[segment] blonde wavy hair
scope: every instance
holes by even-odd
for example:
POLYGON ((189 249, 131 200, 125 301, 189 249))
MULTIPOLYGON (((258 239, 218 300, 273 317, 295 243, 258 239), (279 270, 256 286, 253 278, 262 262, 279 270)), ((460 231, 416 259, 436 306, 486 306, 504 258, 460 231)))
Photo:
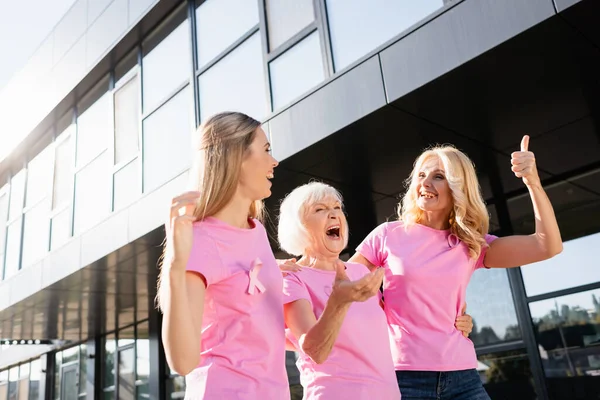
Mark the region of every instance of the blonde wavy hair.
POLYGON ((489 215, 481 194, 481 190, 474 165, 470 158, 461 151, 450 145, 431 147, 426 150, 416 159, 411 174, 405 183, 407 189, 405 194, 398 206, 398 216, 407 228, 414 224, 419 223, 423 216, 423 212, 417 205, 418 194, 416 188, 418 175, 424 163, 433 158, 441 159, 445 172, 446 179, 450 188, 453 200, 453 208, 449 216, 449 220, 451 232, 459 238, 468 247, 470 257, 477 259, 481 253, 482 249, 488 246, 485 240, 485 236, 488 232, 489 226, 489 215))
MULTIPOLYGON (((250 151, 250 147, 256 135, 257 129, 262 125, 258 121, 242 113, 236 112, 223 112, 210 117, 199 127, 195 147, 195 154, 192 165, 189 171, 191 190, 197 191, 201 194, 195 206, 194 216, 196 221, 200 221, 217 213, 225 207, 234 196, 239 180, 242 163, 250 151)), ((160 261, 161 267, 158 279, 156 303, 162 309, 161 293, 164 286, 164 280, 168 278, 164 273, 163 263, 166 249, 166 240, 163 245, 163 254, 160 261)), ((262 221, 264 214, 263 200, 257 200, 250 204, 248 216, 262 221)))

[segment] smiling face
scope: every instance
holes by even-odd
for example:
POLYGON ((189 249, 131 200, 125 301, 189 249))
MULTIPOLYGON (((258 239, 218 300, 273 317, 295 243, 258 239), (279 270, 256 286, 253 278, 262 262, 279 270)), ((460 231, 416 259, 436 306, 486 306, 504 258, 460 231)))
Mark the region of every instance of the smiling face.
POLYGON ((413 190, 416 190, 417 205, 423 212, 441 212, 449 216, 453 207, 453 201, 452 192, 446 178, 446 174, 443 163, 438 157, 432 156, 425 160, 417 170, 415 176, 413 176, 413 190))
POLYGON ((303 224, 306 229, 310 239, 309 248, 306 250, 313 255, 320 255, 328 257, 338 257, 347 245, 348 228, 346 218, 342 210, 342 204, 335 196, 327 196, 322 200, 306 205, 303 224))
POLYGON ((252 201, 265 199, 271 195, 271 188, 272 184, 270 180, 274 177, 274 170, 278 163, 271 154, 271 146, 263 129, 259 127, 244 159, 241 166, 239 181, 239 191, 252 201))

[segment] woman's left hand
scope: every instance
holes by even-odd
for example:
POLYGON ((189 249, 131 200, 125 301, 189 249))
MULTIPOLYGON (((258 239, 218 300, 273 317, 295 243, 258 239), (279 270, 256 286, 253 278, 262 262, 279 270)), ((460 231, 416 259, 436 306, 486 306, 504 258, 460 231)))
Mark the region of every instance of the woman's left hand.
POLYGON ((466 302, 461 311, 461 315, 456 318, 455 323, 455 327, 462 333, 464 337, 468 338, 469 334, 472 332, 473 326, 473 321, 471 316, 466 313, 466 302))
POLYGON ((515 176, 522 179, 525 185, 530 186, 540 185, 540 180, 536 165, 534 153, 528 150, 529 140, 529 136, 525 135, 522 139, 520 151, 514 152, 511 155, 511 162, 512 166, 511 170, 515 173, 515 176))
POLYGON ((297 272, 301 271, 302 267, 296 263, 298 261, 294 258, 282 260, 277 259, 276 261, 281 271, 284 276, 289 272, 297 272))

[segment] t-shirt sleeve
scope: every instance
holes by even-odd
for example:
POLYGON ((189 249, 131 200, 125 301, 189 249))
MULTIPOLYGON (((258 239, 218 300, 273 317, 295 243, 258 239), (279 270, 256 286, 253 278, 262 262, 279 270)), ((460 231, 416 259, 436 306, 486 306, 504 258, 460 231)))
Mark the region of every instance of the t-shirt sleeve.
POLYGON ((205 280, 207 287, 220 281, 226 277, 225 270, 215 242, 207 233, 202 230, 194 227, 194 237, 190 256, 186 268, 187 271, 194 272, 201 275, 205 280))
MULTIPOLYGON (((485 247, 487 248, 482 249, 481 253, 475 265, 475 269, 483 268, 487 268, 484 264, 484 262, 485 256, 489 247, 485 247)), ((498 238, 498 237, 494 235, 486 234, 485 239, 485 240, 488 245, 492 243, 494 240, 498 238)))
POLYGON ((356 251, 366 258, 370 262, 375 266, 380 267, 384 265, 386 261, 386 257, 384 249, 386 235, 387 233, 387 223, 383 223, 373 230, 362 242, 356 249, 356 251))
POLYGON ((312 307, 312 302, 310 298, 309 292, 305 284, 293 273, 288 273, 284 276, 283 283, 283 303, 286 304, 293 302, 297 300, 304 299, 308 300, 312 307))

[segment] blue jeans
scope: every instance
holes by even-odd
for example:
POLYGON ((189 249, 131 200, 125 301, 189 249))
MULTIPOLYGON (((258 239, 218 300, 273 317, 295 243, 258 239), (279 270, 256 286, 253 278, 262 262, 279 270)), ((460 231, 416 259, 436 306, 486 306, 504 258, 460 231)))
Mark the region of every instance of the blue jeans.
POLYGON ((491 400, 483 386, 478 373, 475 369, 467 370, 442 372, 420 371, 396 371, 396 375, 401 394, 402 400, 491 400))

